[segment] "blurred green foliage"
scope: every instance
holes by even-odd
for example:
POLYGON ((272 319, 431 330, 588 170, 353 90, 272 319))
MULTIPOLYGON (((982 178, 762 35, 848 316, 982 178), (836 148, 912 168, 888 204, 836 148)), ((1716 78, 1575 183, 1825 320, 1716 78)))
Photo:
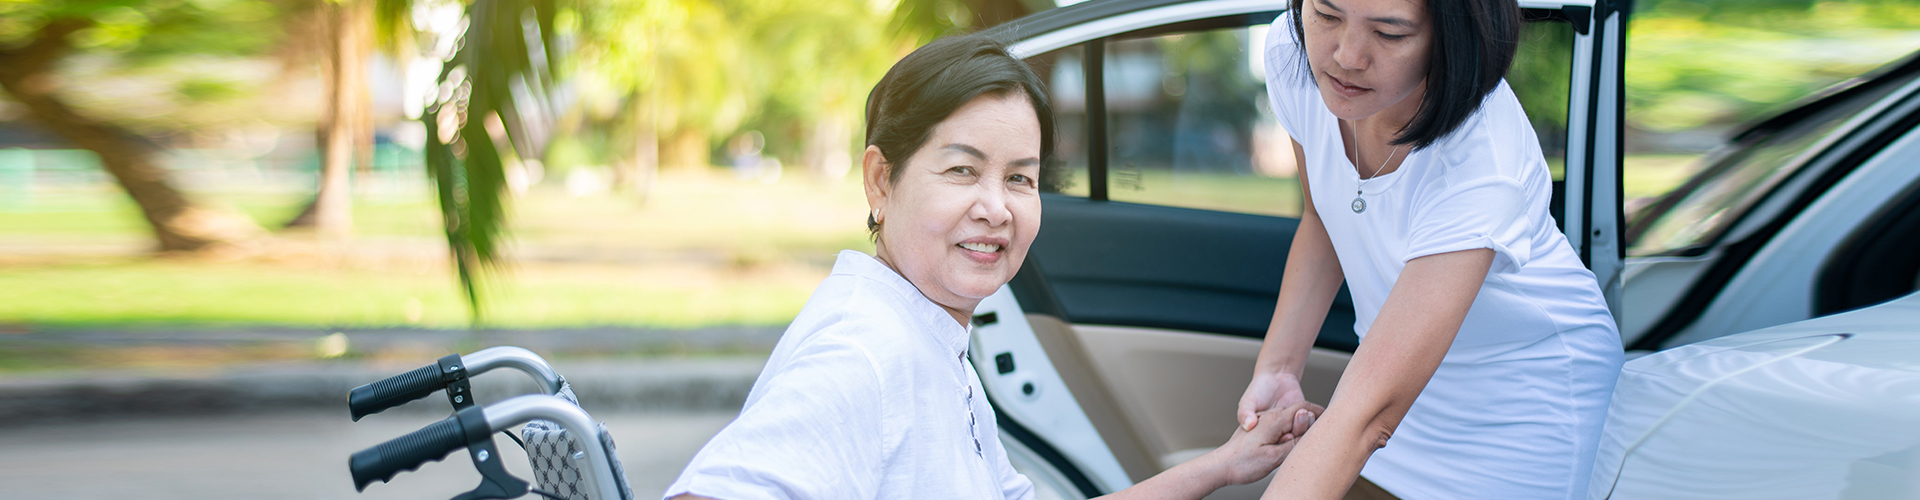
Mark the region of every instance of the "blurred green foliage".
POLYGON ((1537 22, 1525 24, 1521 33, 1521 42, 1507 77, 1510 86, 1527 111, 1528 117, 1542 141, 1553 141, 1541 145, 1550 151, 1564 149, 1564 134, 1567 124, 1568 96, 1571 76, 1568 70, 1572 64, 1573 31, 1571 25, 1559 22, 1537 22))
POLYGON ((1860 74, 1920 49, 1920 3, 1909 0, 1857 0, 1833 1, 1783 0, 1644 0, 1637 3, 1630 31, 1626 75, 1629 125, 1652 132, 1675 132, 1701 127, 1724 127, 1759 118, 1819 89, 1860 74))
POLYGON ((863 103, 865 91, 893 61, 925 37, 904 28, 926 27, 924 21, 897 21, 922 1, 726 0, 475 0, 457 3, 466 25, 453 31, 420 30, 418 17, 447 0, 377 0, 381 29, 398 39, 419 32, 429 55, 444 59, 438 80, 441 92, 420 117, 428 136, 424 159, 436 189, 457 274, 478 320, 483 270, 499 265, 506 228, 505 170, 524 157, 577 161, 597 157, 620 163, 647 163, 651 141, 671 138, 683 160, 690 146, 696 155, 717 142, 709 137, 736 132, 751 116, 788 118, 775 128, 811 131, 796 134, 832 149, 851 147, 850 125, 863 103), (562 91, 574 93, 600 127, 571 141, 558 157, 544 154, 562 91), (582 150, 602 146, 598 154, 582 150))
POLYGON ((267 59, 294 55, 300 51, 289 45, 298 30, 289 29, 317 0, 0 0, 0 50, 19 49, 28 44, 52 21, 80 19, 89 25, 68 37, 75 50, 58 70, 64 97, 90 115, 145 134, 157 136, 249 126, 264 123, 295 127, 313 122, 313 111, 285 106, 289 96, 268 96, 280 71, 267 59), (268 98, 280 106, 263 105, 268 98), (260 109, 275 109, 275 113, 260 113, 260 109))
POLYGON ((285 16, 305 7, 301 1, 285 0, 0 0, 0 46, 17 46, 25 43, 50 20, 73 17, 93 19, 93 26, 75 35, 76 46, 86 50, 113 53, 148 62, 165 62, 168 57, 184 55, 253 55, 279 41, 285 33, 280 24, 285 16))

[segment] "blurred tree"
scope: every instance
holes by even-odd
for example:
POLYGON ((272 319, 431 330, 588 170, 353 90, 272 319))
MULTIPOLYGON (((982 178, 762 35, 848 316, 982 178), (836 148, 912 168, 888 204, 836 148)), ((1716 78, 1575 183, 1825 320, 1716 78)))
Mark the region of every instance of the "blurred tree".
POLYGON ((554 127, 556 77, 570 74, 568 95, 593 111, 586 118, 612 124, 617 183, 643 191, 659 165, 706 166, 715 135, 728 135, 769 106, 788 110, 805 132, 805 163, 826 174, 850 168, 854 125, 868 89, 894 60, 926 40, 959 28, 983 28, 1024 14, 1030 7, 1017 0, 550 0, 380 0, 375 10, 382 31, 398 38, 426 33, 430 56, 444 60, 437 94, 421 117, 429 133, 425 162, 435 183, 451 253, 476 319, 480 317, 480 272, 500 262, 499 245, 505 234, 504 169, 521 158, 539 158, 554 127), (457 5, 464 13, 464 23, 444 32, 421 31, 419 11, 432 5, 457 5))
POLYGON ((1704 129, 1713 131, 1758 118, 1813 92, 1919 49, 1920 2, 1903 0, 1642 0, 1636 3, 1630 34, 1626 79, 1630 128, 1664 134, 1704 129))
POLYGON ((194 251, 247 239, 260 232, 257 226, 245 216, 195 203, 172 183, 168 172, 155 161, 159 147, 151 140, 120 125, 78 108, 63 91, 68 84, 59 73, 64 63, 77 53, 112 54, 133 62, 177 55, 255 52, 272 45, 271 27, 254 33, 236 27, 270 23, 284 8, 269 2, 250 0, 194 2, 144 2, 125 0, 12 0, 0 3, 0 89, 26 109, 29 116, 72 143, 97 154, 104 168, 136 203, 157 238, 157 249, 164 252, 194 251))
POLYGON ((1521 40, 1514 63, 1506 77, 1512 90, 1523 105, 1543 147, 1549 158, 1558 159, 1565 148, 1565 132, 1567 128, 1568 97, 1572 66, 1573 30, 1570 24, 1555 22, 1538 22, 1524 25, 1520 34, 1521 40))
POLYGON ((286 227, 312 227, 324 239, 341 240, 349 236, 352 230, 350 173, 357 166, 364 174, 371 166, 373 142, 372 98, 366 72, 372 58, 375 43, 374 0, 322 0, 320 7, 323 28, 317 31, 315 45, 321 47, 325 98, 319 125, 320 164, 317 194, 304 210, 287 223, 286 227))

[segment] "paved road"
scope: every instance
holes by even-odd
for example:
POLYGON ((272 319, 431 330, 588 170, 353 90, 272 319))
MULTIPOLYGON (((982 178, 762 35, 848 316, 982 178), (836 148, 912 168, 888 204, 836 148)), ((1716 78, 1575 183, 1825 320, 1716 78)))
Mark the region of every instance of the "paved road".
MULTIPOLYGON (((6 423, 0 434, 0 498, 121 499, 448 499, 477 485, 478 477, 462 452, 396 477, 393 483, 374 483, 363 493, 355 493, 346 465, 350 453, 409 432, 438 418, 432 414, 376 414, 356 423, 341 414, 291 413, 152 418, 56 423, 6 423)), ((605 422, 614 436, 631 483, 640 499, 657 498, 697 450, 735 416, 731 413, 678 413, 640 412, 594 415, 605 422)), ((507 462, 509 471, 523 479, 531 476, 522 454, 507 462)), ((498 446, 515 448, 509 440, 498 439, 498 446)))

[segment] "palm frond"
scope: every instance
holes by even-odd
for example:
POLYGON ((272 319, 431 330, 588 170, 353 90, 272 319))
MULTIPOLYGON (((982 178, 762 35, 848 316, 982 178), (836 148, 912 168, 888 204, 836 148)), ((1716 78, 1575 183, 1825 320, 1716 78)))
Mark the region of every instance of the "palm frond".
MULTIPOLYGON (((466 7, 467 26, 459 44, 440 72, 440 99, 428 106, 421 117, 429 138, 424 152, 427 171, 433 182, 450 254, 476 324, 483 320, 483 292, 487 278, 504 260, 504 242, 507 237, 507 166, 521 158, 538 158, 549 133, 552 108, 547 96, 554 83, 560 46, 554 31, 555 12, 561 7, 557 0, 477 0, 466 7)), ((382 17, 400 15, 408 10, 384 4, 380 10, 382 17)))

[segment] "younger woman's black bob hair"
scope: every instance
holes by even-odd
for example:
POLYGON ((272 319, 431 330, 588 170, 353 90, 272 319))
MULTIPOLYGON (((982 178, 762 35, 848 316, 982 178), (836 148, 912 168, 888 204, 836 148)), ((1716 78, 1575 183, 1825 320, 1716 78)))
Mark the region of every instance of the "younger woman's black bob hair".
MULTIPOLYGON (((929 138, 933 128, 961 107, 982 95, 1022 94, 1032 106, 1039 121, 1042 166, 1050 164, 1053 157, 1054 120, 1044 84, 1027 64, 1011 55, 1002 41, 980 34, 966 34, 941 38, 917 49, 896 63, 871 91, 866 105, 865 145, 878 147, 888 164, 887 181, 890 186, 897 182, 902 171, 898 166, 914 155, 929 138)), ((869 217, 869 231, 877 231, 878 225, 869 217)))
MULTIPOLYGON (((1426 148, 1455 131, 1475 112, 1508 72, 1516 53, 1522 16, 1516 0, 1425 0, 1433 36, 1429 56, 1425 96, 1415 115, 1390 143, 1397 145, 1411 144, 1417 149, 1426 148)), ((1309 12, 1303 9, 1305 0, 1290 0, 1295 40, 1300 52, 1299 61, 1308 61, 1302 20, 1309 12)), ((1315 81, 1313 71, 1307 64, 1300 64, 1310 81, 1315 81)))

